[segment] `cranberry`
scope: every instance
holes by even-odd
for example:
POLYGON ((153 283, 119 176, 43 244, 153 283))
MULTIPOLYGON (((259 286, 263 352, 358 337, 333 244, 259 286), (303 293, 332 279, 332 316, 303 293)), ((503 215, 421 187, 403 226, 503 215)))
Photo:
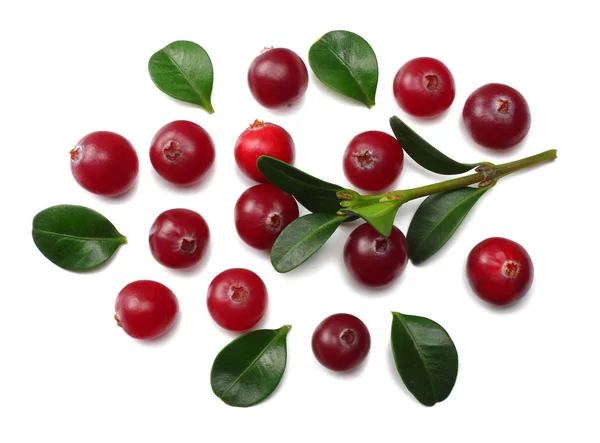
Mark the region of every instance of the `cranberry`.
POLYGON ((502 84, 493 83, 484 85, 473 92, 466 101, 463 111, 463 119, 467 130, 476 143, 488 148, 501 150, 511 148, 524 139, 530 129, 531 121, 529 107, 523 95, 512 87, 502 84))
POLYGON ((268 303, 267 289, 261 278, 255 273, 247 269, 239 268, 233 268, 222 272, 213 279, 208 289, 207 300, 208 309, 211 316, 217 324, 226 329, 234 331, 243 331, 254 327, 262 318, 266 311, 268 303))
POLYGON ((137 154, 131 143, 124 137, 113 132, 103 131, 97 131, 89 134, 82 138, 70 152, 72 173, 76 181, 86 190, 93 193, 106 196, 118 196, 129 190, 133 184, 138 174, 139 166, 137 154))
POLYGON ((305 93, 308 83, 308 71, 302 59, 293 51, 283 48, 267 49, 253 60, 248 72, 248 84, 253 97, 263 106, 269 108, 277 108, 291 105, 299 100, 305 93))
POLYGON ((313 334, 312 339, 312 346, 313 352, 318 361, 327 368, 334 371, 345 371, 353 369, 361 363, 366 357, 370 349, 370 334, 365 324, 358 318, 349 314, 335 314, 326 318, 318 325, 313 334))
POLYGON ((512 304, 523 297, 528 291, 532 284, 533 278, 533 266, 530 256, 522 246, 515 242, 505 238, 493 237, 485 240, 476 245, 469 254, 467 262, 467 276, 472 289, 480 298, 490 303, 501 306, 512 304))
POLYGON ((294 164, 295 148, 294 143, 289 133, 284 129, 276 124, 255 120, 237 139, 234 150, 235 161, 244 174, 256 181, 266 183, 266 179, 258 169, 256 163, 259 157, 263 155, 267 155, 278 159, 289 164, 294 164))
POLYGON ((403 167, 404 154, 402 148, 397 140, 389 134, 379 131, 368 131, 359 134, 352 139, 345 150, 343 161, 344 172, 347 179, 355 186, 364 190, 374 192, 382 191, 391 186, 398 177, 403 167))
POLYGON ((163 265, 170 268, 183 269, 194 267, 202 258, 208 245, 210 233, 208 225, 201 215, 191 210, 185 209, 171 209, 160 214, 151 227, 149 238, 150 249, 155 259, 163 265))
POLYGON ((114 317, 118 324, 129 336, 139 339, 154 339, 164 334, 173 326, 178 310, 178 302, 174 293, 164 285, 155 281, 147 280, 139 280, 128 284, 118 294, 115 305, 115 313, 114 317))
POLYGON ((399 106, 407 113, 417 117, 435 117, 447 110, 453 102, 455 97, 455 85, 453 76, 445 64, 435 58, 421 57, 410 60, 399 69, 394 79, 393 88, 395 98, 399 106))
POLYGON ((349 236, 344 247, 344 260, 348 269, 356 280, 368 286, 377 287, 385 286, 400 276, 407 265, 408 259, 408 246, 405 235, 394 225, 390 236, 386 237, 377 232, 371 225, 366 223, 357 227, 349 236))
POLYGON ((234 213, 236 230, 241 239, 249 245, 257 249, 270 250, 282 230, 299 216, 298 206, 294 198, 271 184, 258 184, 246 190, 240 197, 236 203, 234 213))
POLYGON ((162 127, 155 135, 151 143, 150 152, 150 159, 153 166, 160 176, 166 180, 177 185, 190 185, 198 182, 209 170, 215 159, 215 150, 211 137, 200 125, 187 121, 174 121, 162 127))

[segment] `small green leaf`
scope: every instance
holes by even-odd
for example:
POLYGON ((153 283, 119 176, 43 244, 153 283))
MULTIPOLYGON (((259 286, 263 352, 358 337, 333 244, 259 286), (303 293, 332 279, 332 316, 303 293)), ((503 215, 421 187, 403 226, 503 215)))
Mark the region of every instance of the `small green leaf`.
POLYGON ((284 162, 269 156, 261 156, 257 161, 257 166, 260 171, 269 181, 280 189, 292 195, 305 207, 312 212, 318 212, 332 214, 336 214, 340 209, 339 199, 335 193, 343 188, 337 185, 320 180, 284 162))
POLYGON ((120 246, 127 243, 127 238, 120 234, 112 223, 101 214, 93 210, 82 206, 66 205, 58 205, 46 209, 38 213, 33 220, 32 236, 35 244, 45 257, 61 268, 73 271, 84 271, 93 269, 105 263, 116 251, 120 246))
POLYGON ((348 211, 361 217, 372 226, 381 234, 387 237, 391 234, 397 211, 402 204, 402 202, 398 200, 394 201, 380 202, 360 207, 352 208, 348 211))
POLYGON ((211 102, 211 96, 213 84, 213 66, 210 58, 204 49, 197 44, 189 41, 175 41, 153 54, 149 61, 148 68, 152 80, 159 89, 173 98, 186 102, 198 105, 203 108, 211 115, 214 111, 211 102))
POLYGON ((440 174, 448 175, 459 174, 469 171, 481 163, 466 164, 458 162, 448 157, 435 148, 422 138, 402 121, 398 117, 394 116, 390 118, 390 124, 395 136, 406 153, 417 163, 430 171, 440 174))
POLYGON ((393 311, 393 319, 391 333, 391 347, 397 370, 407 388, 423 405, 432 406, 446 399, 452 391, 457 377, 458 367, 458 356, 456 348, 451 338, 442 326, 432 320, 422 317, 401 314, 393 311))
POLYGON ((285 370, 287 357, 286 338, 292 326, 284 326, 276 330, 255 330, 240 336, 227 345, 216 357, 211 370, 211 383, 212 389, 216 396, 230 406, 245 407, 256 405, 268 397, 278 386, 285 370))
POLYGON ((416 211, 412 219, 407 232, 407 238, 409 249, 409 256, 414 264, 422 263, 439 251, 455 232, 471 209, 480 198, 490 187, 476 188, 465 187, 460 189, 434 194, 426 198, 416 211))
POLYGON ((340 225, 347 217, 333 215, 333 214, 314 213, 305 215, 295 220, 286 227, 280 234, 275 242, 271 251, 271 263, 278 272, 283 273, 289 272, 310 258, 331 236, 340 225))
POLYGON ((309 51, 309 63, 316 76, 326 85, 346 96, 365 104, 369 109, 375 105, 375 97, 378 80, 378 64, 376 56, 372 48, 361 36, 348 31, 339 30, 328 32, 312 45, 309 51))

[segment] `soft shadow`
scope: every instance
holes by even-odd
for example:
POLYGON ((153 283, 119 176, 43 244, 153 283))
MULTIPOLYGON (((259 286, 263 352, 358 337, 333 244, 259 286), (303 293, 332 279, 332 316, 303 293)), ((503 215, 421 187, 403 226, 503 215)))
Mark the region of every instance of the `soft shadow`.
POLYGON ((154 170, 152 172, 152 179, 158 184, 160 188, 170 191, 179 192, 183 194, 193 194, 201 191, 210 185, 214 178, 216 172, 215 163, 209 169, 205 176, 198 182, 188 185, 177 185, 169 182, 163 178, 154 170))
POLYGON ((113 204, 122 204, 127 203, 134 199, 138 192, 139 186, 139 176, 128 191, 121 195, 112 197, 93 194, 95 198, 104 203, 113 204))
MULTIPOLYGON (((463 285, 470 298, 485 309, 498 315, 509 315, 518 313, 526 309, 531 302, 531 293, 535 286, 535 278, 528 292, 523 298, 508 306, 498 306, 487 302, 479 298, 472 289, 468 280, 467 273, 463 271, 463 285)), ((463 269, 466 269, 466 264, 465 262, 463 269)))
POLYGON ((292 104, 279 108, 267 108, 270 112, 272 114, 278 117, 281 116, 290 116, 298 114, 302 109, 305 105, 306 97, 305 93, 298 101, 292 104))
POLYGON ((406 121, 409 126, 413 127, 413 125, 417 125, 430 126, 437 125, 444 121, 448 119, 449 114, 449 108, 439 115, 431 117, 416 117, 406 113, 403 114, 402 120, 406 121))
POLYGON ((351 381, 358 378, 366 371, 370 357, 370 353, 368 353, 366 358, 356 367, 352 369, 345 371, 335 371, 328 369, 323 366, 314 358, 314 365, 319 367, 322 372, 327 374, 331 377, 337 379, 344 379, 348 381, 351 381))
POLYGON ((233 170, 234 168, 234 173, 238 179, 238 180, 242 182, 246 188, 249 188, 260 183, 252 179, 244 174, 237 165, 234 164, 233 170))
POLYGON ((391 350, 386 353, 387 357, 388 369, 393 379, 395 380, 396 384, 404 394, 408 397, 414 402, 422 406, 420 402, 414 397, 406 387, 396 367, 394 359, 391 350))
POLYGON ((153 339, 147 340, 141 340, 133 339, 139 342, 142 346, 151 347, 160 347, 168 345, 169 342, 172 341, 176 333, 179 328, 181 320, 181 311, 180 309, 174 321, 172 328, 163 335, 159 337, 153 339))
MULTIPOLYGON (((326 85, 318 79, 314 73, 310 73, 310 78, 309 82, 316 86, 317 90, 327 96, 331 96, 333 100, 338 100, 348 105, 358 108, 369 109, 364 104, 341 93, 333 89, 326 85)), ((377 97, 375 97, 375 101, 377 104, 377 97)))
MULTIPOLYGON (((199 109, 204 112, 207 116, 208 116, 212 115, 202 107, 196 104, 195 104, 177 99, 170 96, 165 93, 163 93, 163 95, 166 99, 170 101, 186 108, 191 109, 197 110, 199 109)), ((211 103, 212 105, 212 92, 210 97, 211 103)), ((213 103, 213 109, 214 109, 216 113, 216 110, 213 103)))

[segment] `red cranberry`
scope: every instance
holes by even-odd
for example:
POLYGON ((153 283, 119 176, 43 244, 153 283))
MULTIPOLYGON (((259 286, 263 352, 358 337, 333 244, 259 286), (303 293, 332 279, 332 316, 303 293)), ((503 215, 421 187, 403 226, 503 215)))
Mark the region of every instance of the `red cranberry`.
POLYGON ((391 186, 398 177, 403 167, 404 154, 402 148, 397 140, 389 134, 379 131, 368 131, 357 135, 351 140, 344 153, 343 164, 345 176, 354 186, 370 192, 380 192, 391 186))
POLYGON ((260 277, 250 270, 241 268, 234 268, 222 272, 215 277, 208 288, 207 301, 208 310, 211 316, 217 324, 226 329, 234 331, 242 331, 254 327, 261 319, 267 310, 268 298, 266 286, 260 277))
POLYGON ((202 258, 208 245, 210 233, 208 225, 201 215, 191 210, 185 209, 171 209, 160 214, 151 227, 149 238, 150 249, 155 259, 160 263, 168 268, 185 269, 195 266, 202 258))
POLYGON ((116 300, 114 317, 118 324, 129 336, 139 339, 154 339, 164 334, 173 326, 178 310, 178 302, 174 293, 168 288, 162 284, 151 280, 139 280, 126 285, 119 293, 116 300))
POLYGON ((271 184, 258 184, 246 190, 240 197, 236 203, 234 213, 236 229, 241 239, 249 245, 257 249, 270 250, 282 230, 299 216, 298 206, 294 198, 271 184))
POLYGON ((435 58, 421 57, 410 60, 399 69, 394 79, 393 86, 394 95, 399 106, 407 113, 417 117, 435 117, 447 110, 453 102, 455 97, 455 85, 453 76, 445 64, 435 58))
POLYGON ((375 287, 385 286, 400 276, 407 265, 408 259, 408 246, 405 235, 394 225, 390 236, 386 237, 380 234, 370 225, 366 223, 357 227, 350 235, 345 243, 343 255, 346 266, 356 280, 368 286, 375 287))
POLYGON ((519 300, 527 293, 533 282, 533 264, 529 255, 523 247, 514 241, 498 237, 492 237, 481 242, 473 248, 468 257, 467 264, 467 276, 471 287, 477 296, 490 303, 501 306, 509 305, 519 300))
POLYGON ((295 155, 295 145, 289 133, 284 129, 276 124, 255 120, 237 139, 234 150, 235 161, 244 174, 256 181, 266 183, 266 179, 258 169, 256 163, 259 157, 263 155, 267 155, 278 159, 289 164, 293 164, 295 155))
POLYGON ((103 131, 97 131, 89 134, 82 138, 70 152, 71 160, 71 171, 76 181, 86 190, 93 193, 106 196, 118 196, 129 190, 133 184, 138 174, 139 166, 137 154, 131 143, 124 137, 113 132, 103 131))
POLYGON ((177 185, 190 185, 198 182, 209 170, 215 159, 215 150, 211 137, 200 125, 187 121, 174 121, 162 127, 155 135, 151 143, 150 152, 150 159, 153 166, 160 176, 166 180, 177 185))
POLYGON ((277 108, 291 105, 299 100, 305 93, 308 83, 308 71, 302 59, 293 51, 283 48, 277 48, 266 50, 254 59, 248 71, 248 84, 254 98, 263 106, 269 108, 277 108))
POLYGON ((511 148, 524 139, 530 129, 531 121, 529 107, 523 95, 512 87, 502 84, 493 83, 484 85, 476 90, 468 97, 463 110, 463 120, 469 133, 476 143, 488 148, 501 150, 511 148))
POLYGON ((327 368, 334 371, 345 371, 353 369, 361 363, 366 357, 370 349, 370 334, 366 326, 361 320, 354 316, 349 314, 335 314, 326 318, 318 325, 313 334, 312 339, 312 347, 314 355, 321 364, 327 368))

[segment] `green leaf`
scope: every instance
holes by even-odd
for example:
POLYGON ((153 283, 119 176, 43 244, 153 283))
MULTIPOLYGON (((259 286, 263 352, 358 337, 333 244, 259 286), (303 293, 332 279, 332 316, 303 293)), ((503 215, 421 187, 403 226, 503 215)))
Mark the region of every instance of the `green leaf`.
POLYGON ((38 213, 33 220, 32 236, 35 244, 42 254, 52 262, 61 268, 73 271, 84 271, 94 269, 106 262, 116 251, 120 246, 127 243, 126 237, 119 233, 113 224, 101 214, 91 209, 82 206, 66 205, 58 205, 46 209, 38 213))
POLYGON ((375 97, 378 80, 378 64, 376 56, 372 48, 361 36, 348 31, 338 30, 329 32, 323 36, 312 45, 309 51, 309 63, 316 76, 326 85, 346 96, 365 104, 369 109, 375 105, 375 97))
POLYGON ((211 370, 211 384, 213 392, 224 402, 230 406, 245 407, 256 405, 268 397, 277 387, 285 371, 287 357, 286 338, 292 326, 284 326, 276 330, 255 330, 240 336, 227 345, 216 357, 211 370))
POLYGON ((452 391, 457 377, 458 367, 458 356, 456 348, 451 338, 442 326, 432 320, 422 317, 401 314, 393 311, 393 319, 391 333, 391 347, 397 370, 407 388, 423 405, 431 406, 446 399, 452 391))
POLYGON ((197 44, 189 41, 175 41, 153 54, 148 62, 148 69, 152 80, 159 89, 173 98, 186 102, 198 105, 203 108, 211 115, 214 111, 210 100, 213 84, 213 66, 210 58, 204 49, 197 44))
POLYGON ((434 194, 426 198, 416 211, 412 219, 407 232, 407 239, 411 261, 415 264, 422 263, 439 251, 455 232, 471 209, 480 198, 489 188, 474 188, 466 187, 460 189, 434 194))
POLYGON ((284 162, 269 156, 261 156, 257 161, 257 166, 260 171, 269 181, 280 189, 292 195, 305 207, 312 212, 318 212, 332 214, 336 214, 340 209, 340 201, 335 193, 340 190, 344 190, 341 186, 326 182, 316 178, 284 162))
POLYGON ((365 206, 351 208, 348 212, 354 213, 362 218, 377 230, 381 234, 387 237, 391 234, 397 211, 402 204, 402 202, 397 200, 398 201, 379 202, 365 206))
POLYGON ((469 171, 481 163, 466 164, 458 162, 448 157, 435 148, 422 138, 402 121, 398 117, 394 116, 390 118, 390 124, 395 136, 406 153, 417 163, 430 171, 440 174, 448 175, 459 174, 469 171))
POLYGON ((278 237, 273 246, 271 252, 271 263, 278 272, 283 273, 289 272, 310 258, 331 236, 340 225, 347 217, 330 214, 316 213, 305 215, 295 220, 286 227, 278 237))

